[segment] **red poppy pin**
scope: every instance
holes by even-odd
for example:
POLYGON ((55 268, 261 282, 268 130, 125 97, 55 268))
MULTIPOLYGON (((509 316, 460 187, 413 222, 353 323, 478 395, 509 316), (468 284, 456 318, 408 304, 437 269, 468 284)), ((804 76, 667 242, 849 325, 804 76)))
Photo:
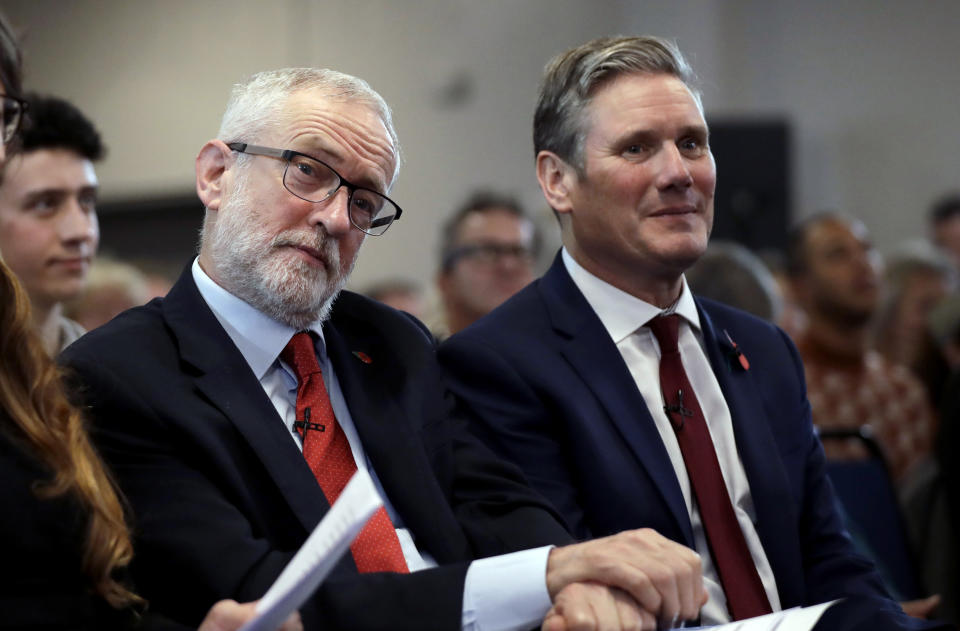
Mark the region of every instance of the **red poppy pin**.
POLYGON ((749 361, 745 355, 741 351, 735 341, 731 337, 728 332, 724 329, 723 332, 727 339, 731 347, 733 356, 739 361, 739 364, 744 371, 749 370, 750 366, 749 361))
POLYGON ((352 354, 366 364, 371 364, 372 360, 370 356, 365 353, 361 351, 353 351, 352 354))

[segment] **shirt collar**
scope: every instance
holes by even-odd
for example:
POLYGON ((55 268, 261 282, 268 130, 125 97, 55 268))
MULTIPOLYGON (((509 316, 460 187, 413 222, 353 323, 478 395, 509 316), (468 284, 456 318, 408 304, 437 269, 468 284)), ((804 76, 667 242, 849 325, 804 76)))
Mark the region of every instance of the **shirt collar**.
POLYGON ((563 262, 570 277, 594 310, 613 340, 617 344, 658 315, 676 313, 689 322, 696 332, 700 331, 700 322, 693 296, 686 282, 685 277, 681 277, 682 285, 680 297, 675 303, 666 309, 662 309, 633 296, 610 284, 589 272, 574 259, 564 246, 561 252, 563 262))
MULTIPOLYGON (((210 278, 200 266, 198 257, 191 268, 193 278, 201 295, 251 368, 258 380, 262 379, 267 370, 271 367, 293 335, 297 330, 268 316, 245 301, 226 290, 210 278)), ((323 356, 325 347, 321 322, 315 322, 307 328, 318 336, 317 349, 319 354, 323 356)))

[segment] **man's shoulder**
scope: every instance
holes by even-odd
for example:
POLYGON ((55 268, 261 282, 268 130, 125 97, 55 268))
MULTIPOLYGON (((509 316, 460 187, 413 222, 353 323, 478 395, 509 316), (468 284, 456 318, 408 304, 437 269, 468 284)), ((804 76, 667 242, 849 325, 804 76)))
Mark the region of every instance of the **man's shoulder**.
POLYGON ((740 332, 745 342, 747 337, 767 340, 775 338, 782 339, 786 336, 780 328, 773 323, 750 313, 721 302, 697 296, 696 301, 702 313, 709 317, 709 323, 720 336, 724 335, 724 330, 732 336, 734 331, 740 332))
POLYGON ((342 334, 366 337, 381 337, 398 342, 432 345, 434 340, 427 327, 414 316, 357 293, 345 290, 337 296, 328 323, 342 334))
POLYGON ((464 337, 480 337, 497 339, 521 334, 547 326, 544 321, 548 319, 548 312, 540 292, 543 279, 537 279, 491 311, 451 338, 464 337))
POLYGON ((141 347, 154 346, 159 339, 169 340, 169 333, 163 319, 161 304, 162 299, 157 298, 142 306, 136 307, 123 312, 107 323, 88 332, 70 345, 60 355, 61 361, 68 363, 86 357, 105 359, 112 356, 135 357, 134 353, 141 347))

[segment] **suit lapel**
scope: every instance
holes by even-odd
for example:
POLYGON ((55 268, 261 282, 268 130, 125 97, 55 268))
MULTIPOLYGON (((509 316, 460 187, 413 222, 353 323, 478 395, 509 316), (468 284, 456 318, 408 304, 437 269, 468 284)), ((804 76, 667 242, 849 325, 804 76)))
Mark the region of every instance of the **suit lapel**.
POLYGON ((660 435, 634 380, 614 343, 591 307, 569 276, 559 254, 540 283, 541 294, 554 327, 561 339, 560 351, 597 399, 606 412, 610 422, 618 431, 635 456, 638 463, 647 472, 654 486, 673 516, 688 545, 693 545, 692 530, 683 495, 660 435))
MULTIPOLYGON (((468 553, 463 545, 456 546, 448 533, 459 531, 459 524, 448 518, 449 512, 437 508, 449 506, 425 455, 420 435, 420 419, 411 419, 410 414, 400 402, 406 389, 425 387, 419 383, 407 384, 404 358, 396 356, 395 345, 382 339, 373 327, 358 327, 343 314, 345 304, 352 298, 341 294, 331 320, 323 329, 329 355, 365 453, 386 496, 403 521, 403 525, 415 534, 418 547, 427 550, 439 561, 463 560, 468 553)), ((350 316, 355 316, 356 306, 351 304, 350 316)))
MULTIPOLYGON (((791 590, 788 583, 798 590, 802 590, 802 576, 793 576, 796 565, 789 555, 790 546, 783 544, 796 530, 797 517, 795 504, 790 496, 787 475, 777 454, 779 450, 770 428, 753 372, 742 368, 725 333, 717 330, 703 306, 698 302, 698 311, 710 362, 719 383, 731 415, 738 454, 745 470, 757 519, 756 528, 778 584, 778 588, 782 595, 801 592, 791 590)), ((765 370, 764 366, 754 366, 753 370, 765 370)))
POLYGON ((189 266, 162 303, 164 316, 176 339, 182 359, 194 368, 196 388, 235 426, 258 457, 308 533, 312 530, 329 508, 327 501, 273 406, 241 354, 198 292, 189 266))

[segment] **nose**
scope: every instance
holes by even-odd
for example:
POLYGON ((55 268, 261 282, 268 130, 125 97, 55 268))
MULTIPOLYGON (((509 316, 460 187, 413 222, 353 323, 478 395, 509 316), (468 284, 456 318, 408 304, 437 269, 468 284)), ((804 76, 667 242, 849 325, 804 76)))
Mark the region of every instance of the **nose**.
POLYGON ((660 153, 660 163, 657 176, 657 186, 662 190, 673 188, 686 188, 692 185, 693 179, 686 159, 674 143, 668 142, 660 153))
POLYGON ((527 272, 531 266, 530 254, 520 248, 515 250, 503 251, 498 256, 496 260, 497 266, 503 271, 511 273, 527 272))
POLYGON ((60 220, 58 224, 58 229, 61 240, 65 243, 76 245, 85 244, 91 244, 95 246, 99 236, 99 230, 98 221, 95 209, 91 206, 82 202, 75 196, 70 196, 60 214, 60 220))
POLYGON ((312 207, 308 220, 311 226, 323 225, 327 233, 332 236, 341 236, 349 232, 352 226, 349 216, 350 193, 346 186, 341 186, 331 197, 322 202, 316 203, 308 202, 312 207))

